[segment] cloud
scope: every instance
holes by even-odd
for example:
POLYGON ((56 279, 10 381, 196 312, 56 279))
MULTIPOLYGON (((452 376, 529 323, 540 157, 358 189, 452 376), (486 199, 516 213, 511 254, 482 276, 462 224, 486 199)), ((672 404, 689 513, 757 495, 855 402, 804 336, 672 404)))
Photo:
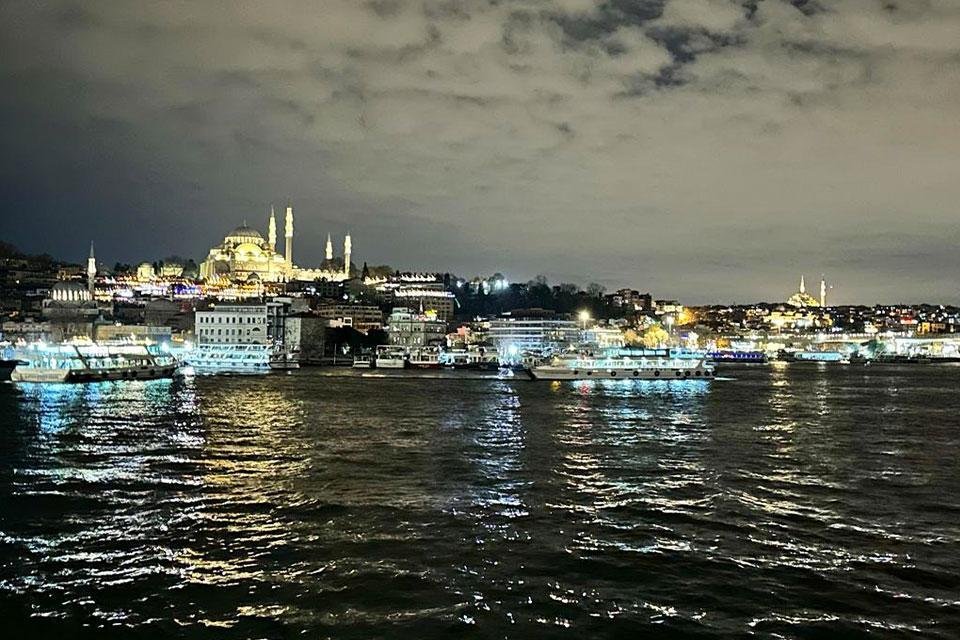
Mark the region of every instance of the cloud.
POLYGON ((792 286, 794 271, 816 272, 828 262, 834 281, 854 276, 871 295, 905 268, 956 299, 939 275, 949 257, 942 244, 930 245, 931 256, 902 251, 862 229, 908 238, 955 221, 958 187, 953 175, 960 146, 960 7, 946 0, 839 0, 830 3, 738 2, 725 0, 575 1, 328 0, 322 3, 5 3, 0 9, 0 111, 3 117, 0 187, 7 216, 28 207, 40 209, 13 231, 13 242, 80 257, 85 243, 47 232, 67 220, 80 225, 110 254, 126 261, 172 253, 201 254, 238 221, 264 215, 269 203, 292 198, 298 210, 298 254, 304 264, 320 259, 327 231, 352 231, 359 259, 464 273, 502 271, 515 280, 550 272, 573 280, 637 286, 692 300, 769 298, 792 286), (875 260, 873 276, 844 255, 875 260), (719 275, 708 265, 740 265, 719 275), (130 234, 129 219, 150 233, 130 234), (757 254, 756 264, 735 256, 757 254))

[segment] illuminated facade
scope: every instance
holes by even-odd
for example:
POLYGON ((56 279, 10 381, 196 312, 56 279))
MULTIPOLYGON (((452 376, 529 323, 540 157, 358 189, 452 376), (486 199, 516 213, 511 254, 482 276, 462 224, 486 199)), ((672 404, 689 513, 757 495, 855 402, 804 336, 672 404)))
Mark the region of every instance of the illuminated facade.
POLYGON ((326 250, 326 259, 319 268, 301 268, 296 266, 293 260, 294 219, 292 207, 287 207, 285 217, 285 250, 283 254, 277 251, 277 228, 275 215, 272 207, 268 225, 268 237, 266 241, 259 232, 245 224, 231 231, 220 245, 212 248, 200 267, 200 278, 208 283, 217 282, 255 281, 264 282, 284 282, 292 280, 317 280, 340 281, 349 279, 351 272, 352 241, 350 235, 346 235, 344 242, 344 256, 342 260, 333 258, 332 244, 328 235, 326 250))

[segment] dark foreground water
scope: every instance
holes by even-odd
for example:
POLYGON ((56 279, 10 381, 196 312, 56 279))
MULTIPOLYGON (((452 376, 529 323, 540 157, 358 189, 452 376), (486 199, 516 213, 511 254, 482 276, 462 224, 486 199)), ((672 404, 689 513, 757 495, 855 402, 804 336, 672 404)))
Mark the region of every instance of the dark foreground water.
POLYGON ((318 370, 266 377, 37 387, 0 384, 0 623, 7 637, 224 637, 395 638, 860 637, 960 637, 960 367, 824 367, 799 365, 732 371, 733 380, 685 383, 628 381, 554 384, 528 381, 380 379, 325 375, 318 370))

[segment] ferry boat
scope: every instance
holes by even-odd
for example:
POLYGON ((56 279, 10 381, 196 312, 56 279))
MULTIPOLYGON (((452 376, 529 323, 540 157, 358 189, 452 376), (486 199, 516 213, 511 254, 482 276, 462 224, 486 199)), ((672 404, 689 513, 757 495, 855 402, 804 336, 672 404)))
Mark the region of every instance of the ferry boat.
POLYGON ((269 345, 261 344, 241 344, 217 343, 215 344, 199 344, 186 354, 184 359, 186 364, 198 375, 234 374, 253 375, 265 374, 271 372, 271 359, 274 353, 269 345))
POLYGON ((372 355, 368 354, 359 354, 354 357, 353 364, 353 368, 363 368, 367 369, 373 367, 373 359, 372 355))
POLYGON ((709 379, 715 375, 715 368, 708 360, 706 354, 675 349, 610 349, 600 355, 586 354, 565 355, 528 369, 533 380, 625 379, 672 380, 709 379))
POLYGON ((376 351, 376 357, 374 365, 376 368, 389 369, 402 369, 407 367, 407 355, 405 350, 401 347, 393 345, 379 345, 376 351))
POLYGON ((792 352, 784 352, 781 357, 789 362, 805 362, 828 363, 849 363, 849 358, 847 354, 835 351, 796 351, 792 352))
POLYGON ((764 364, 768 362, 766 354, 760 351, 719 350, 709 353, 709 358, 713 363, 734 364, 764 364))
POLYGON ((495 349, 477 348, 446 350, 441 356, 441 366, 448 368, 468 370, 496 371, 500 369, 499 355, 495 349))
POLYGON ((146 380, 172 377, 180 363, 175 358, 152 346, 125 344, 111 345, 68 343, 51 345, 36 344, 18 352, 18 357, 21 361, 11 373, 11 379, 16 382, 58 383, 87 382, 119 380, 146 380))
POLYGON ((439 369, 441 365, 441 349, 438 347, 421 347, 410 351, 407 360, 409 367, 419 369, 439 369))

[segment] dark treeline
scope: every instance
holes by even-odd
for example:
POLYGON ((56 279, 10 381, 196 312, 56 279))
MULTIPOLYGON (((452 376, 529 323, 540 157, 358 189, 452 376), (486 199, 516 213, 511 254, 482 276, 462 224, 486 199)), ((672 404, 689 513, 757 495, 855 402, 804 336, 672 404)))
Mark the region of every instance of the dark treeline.
POLYGON ((588 311, 593 318, 606 318, 625 317, 627 310, 610 304, 604 296, 605 290, 602 285, 592 283, 584 290, 574 283, 563 283, 551 285, 544 276, 539 276, 526 283, 512 283, 502 289, 485 292, 482 287, 476 288, 469 283, 461 288, 454 290, 459 304, 457 315, 463 318, 471 318, 479 316, 493 316, 501 313, 524 309, 542 309, 558 313, 575 315, 584 310, 588 311))

